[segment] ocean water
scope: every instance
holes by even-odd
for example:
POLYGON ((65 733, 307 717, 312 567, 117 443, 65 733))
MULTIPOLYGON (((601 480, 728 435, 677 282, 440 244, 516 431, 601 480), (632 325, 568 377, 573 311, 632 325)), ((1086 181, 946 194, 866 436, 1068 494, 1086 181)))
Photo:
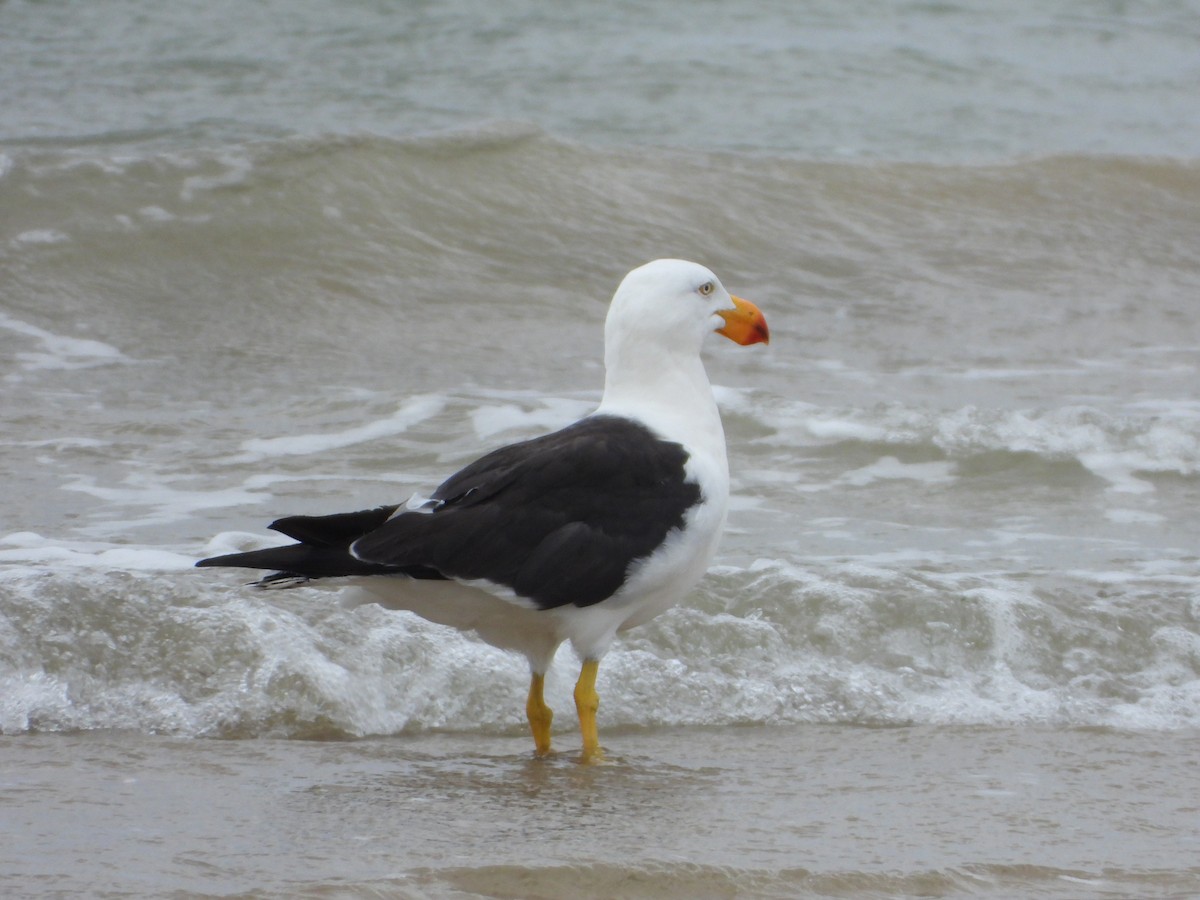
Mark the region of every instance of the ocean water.
POLYGON ((0 872, 10 895, 470 896, 1193 896, 1200 892, 1197 751, 1200 723, 1200 3, 622 4, 157 3, 0 4, 0 568, 0 872), (729 441, 735 505, 716 565, 688 602, 622 638, 600 667, 601 733, 614 765, 576 766, 570 694, 576 663, 565 649, 547 684, 561 756, 532 761, 523 717, 524 661, 408 615, 340 607, 328 591, 252 592, 238 573, 192 570, 195 558, 270 541, 269 520, 401 501, 489 448, 556 428, 591 410, 601 389, 601 326, 611 292, 626 270, 660 255, 698 259, 766 313, 770 348, 707 347, 729 441))

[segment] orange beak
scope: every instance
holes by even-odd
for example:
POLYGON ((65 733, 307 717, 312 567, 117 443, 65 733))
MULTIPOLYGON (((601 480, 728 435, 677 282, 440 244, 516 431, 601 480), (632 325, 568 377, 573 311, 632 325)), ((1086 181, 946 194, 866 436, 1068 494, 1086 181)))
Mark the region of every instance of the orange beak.
POLYGON ((763 314, 754 304, 735 296, 730 296, 736 308, 729 310, 721 310, 717 313, 726 323, 723 327, 716 329, 716 333, 720 334, 743 346, 759 343, 769 344, 769 331, 763 314))

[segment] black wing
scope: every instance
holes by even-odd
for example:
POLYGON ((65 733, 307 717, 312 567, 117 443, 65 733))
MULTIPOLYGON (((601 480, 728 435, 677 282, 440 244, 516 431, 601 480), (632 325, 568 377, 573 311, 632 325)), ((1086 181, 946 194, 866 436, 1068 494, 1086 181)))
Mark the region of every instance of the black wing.
POLYGON ((351 553, 364 563, 395 569, 428 569, 455 579, 484 579, 507 587, 544 609, 570 604, 588 606, 608 598, 622 586, 631 563, 652 553, 673 529, 682 528, 686 511, 702 500, 699 486, 685 480, 686 451, 680 444, 663 441, 639 423, 613 416, 592 416, 556 433, 494 450, 445 481, 432 496, 437 503, 431 510, 403 512, 352 543, 351 553))

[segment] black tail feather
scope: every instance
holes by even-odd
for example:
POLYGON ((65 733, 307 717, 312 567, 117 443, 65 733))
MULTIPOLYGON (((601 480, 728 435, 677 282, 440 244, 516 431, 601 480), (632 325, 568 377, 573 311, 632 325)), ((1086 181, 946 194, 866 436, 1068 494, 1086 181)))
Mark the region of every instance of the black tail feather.
POLYGON ((292 516, 279 519, 267 527, 305 544, 313 546, 347 546, 358 538, 382 526, 398 509, 398 504, 366 510, 321 516, 292 516))
POLYGON ((200 560, 195 564, 199 567, 237 567, 270 570, 313 578, 366 575, 404 574, 401 569, 358 560, 349 553, 348 545, 340 547, 316 546, 305 544, 294 544, 286 546, 226 555, 200 560))
MULTIPOLYGON (((284 578, 312 579, 349 576, 398 575, 421 579, 443 579, 441 572, 426 566, 393 566, 359 560, 350 553, 350 545, 357 539, 379 527, 390 518, 399 506, 384 506, 369 510, 323 516, 293 516, 280 519, 271 524, 270 528, 295 539, 300 543, 202 559, 194 565, 201 567, 238 567, 274 571, 284 578)), ((269 581, 277 576, 270 576, 263 581, 269 581)))

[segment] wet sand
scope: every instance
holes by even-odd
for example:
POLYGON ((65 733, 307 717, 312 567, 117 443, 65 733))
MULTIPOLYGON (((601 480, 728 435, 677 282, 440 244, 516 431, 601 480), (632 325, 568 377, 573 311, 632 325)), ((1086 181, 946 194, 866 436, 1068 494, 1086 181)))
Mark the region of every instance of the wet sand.
POLYGON ((1200 893, 1200 793, 1195 734, 988 728, 757 727, 608 732, 609 765, 581 766, 569 734, 558 739, 564 750, 549 760, 533 760, 523 736, 437 734, 336 742, 159 738, 127 733, 35 734, 0 738, 0 864, 6 896, 133 896, 562 897, 891 896, 1188 897, 1200 893))

